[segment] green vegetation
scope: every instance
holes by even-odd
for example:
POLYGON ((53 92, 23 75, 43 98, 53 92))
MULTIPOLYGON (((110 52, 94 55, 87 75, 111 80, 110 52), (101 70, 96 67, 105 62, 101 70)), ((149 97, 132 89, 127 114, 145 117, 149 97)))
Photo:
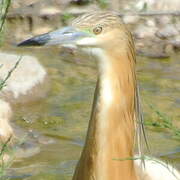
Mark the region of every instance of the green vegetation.
POLYGON ((10 158, 14 157, 10 154, 12 154, 12 149, 11 151, 9 147, 8 149, 8 145, 11 139, 11 137, 1 146, 0 155, 0 178, 4 177, 6 174, 6 169, 10 167, 12 163, 12 159, 10 158))
POLYGON ((180 129, 176 127, 173 123, 173 119, 166 114, 160 111, 154 106, 152 104, 148 106, 150 107, 150 108, 156 115, 157 116, 156 121, 153 121, 149 120, 144 123, 148 126, 156 127, 168 130, 171 134, 173 138, 180 139, 180 129))
POLYGON ((172 173, 172 175, 176 178, 178 178, 176 174, 175 174, 173 169, 172 166, 170 166, 168 162, 163 162, 158 159, 154 158, 150 156, 141 155, 143 156, 139 157, 134 157, 120 158, 116 158, 112 160, 116 160, 120 161, 131 160, 142 160, 142 162, 145 161, 150 161, 156 164, 158 164, 162 166, 163 167, 167 168, 168 171, 172 173))
MULTIPOLYGON (((6 169, 10 166, 12 162, 11 158, 12 156, 7 155, 7 153, 10 154, 10 151, 8 147, 8 143, 10 142, 11 138, 11 136, 5 143, 0 146, 0 178, 4 177, 6 173, 6 169)), ((1 0, 0 9, 0 42, 2 43, 3 34, 3 30, 7 14, 9 6, 10 6, 11 0, 1 0)), ((10 76, 19 63, 20 59, 16 64, 14 68, 9 72, 5 79, 0 81, 0 91, 4 87, 7 80, 10 76)))
POLYGON ((11 3, 11 0, 1 0, 0 9, 0 40, 2 43, 3 33, 3 29, 7 14, 9 7, 11 3))
MULTIPOLYGON (((2 89, 6 84, 7 80, 8 80, 12 73, 17 67, 20 62, 22 57, 21 56, 14 66, 8 73, 4 80, 0 80, 0 90, 2 90, 2 89)), ((1 66, 3 66, 2 64, 1 66)))
POLYGON ((109 4, 108 0, 98 0, 98 2, 99 6, 103 9, 107 8, 109 4))
MULTIPOLYGON (((11 137, 6 141, 8 142, 6 142, 0 146, 0 178, 5 176, 4 175, 6 174, 6 169, 10 167, 12 163, 13 155, 13 150, 10 150, 10 148, 8 148, 8 143, 10 142, 11 138, 11 137)), ((13 72, 17 67, 21 60, 21 56, 14 66, 7 74, 7 75, 4 80, 0 80, 0 92, 5 85, 6 87, 6 83, 9 78, 13 72)))
POLYGON ((70 13, 64 13, 61 18, 61 22, 62 21, 64 25, 67 25, 68 21, 74 18, 74 16, 70 13))

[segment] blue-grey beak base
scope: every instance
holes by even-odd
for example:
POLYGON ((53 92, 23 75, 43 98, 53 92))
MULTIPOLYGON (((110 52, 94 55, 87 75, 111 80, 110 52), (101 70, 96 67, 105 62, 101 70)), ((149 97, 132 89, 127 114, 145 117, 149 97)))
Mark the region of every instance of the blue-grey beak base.
POLYGON ((72 27, 64 27, 66 28, 59 29, 55 31, 44 34, 37 36, 34 37, 24 41, 18 44, 17 46, 35 46, 52 45, 62 45, 73 44, 78 40, 83 37, 89 37, 89 34, 78 30, 72 27))

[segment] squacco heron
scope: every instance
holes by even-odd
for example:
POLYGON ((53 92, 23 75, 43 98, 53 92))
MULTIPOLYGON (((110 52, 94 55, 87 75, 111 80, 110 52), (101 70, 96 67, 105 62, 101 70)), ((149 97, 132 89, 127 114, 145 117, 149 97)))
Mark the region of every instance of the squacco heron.
POLYGON ((132 36, 118 15, 114 12, 90 12, 74 20, 71 26, 35 37, 22 42, 18 46, 41 45, 72 45, 80 48, 85 51, 90 53, 97 57, 99 73, 95 92, 94 99, 90 121, 85 144, 74 174, 73 180, 143 180, 147 179, 160 180, 175 180, 179 174, 174 168, 173 173, 161 164, 161 165, 150 160, 143 163, 146 164, 141 166, 140 160, 135 161, 127 159, 134 157, 134 147, 136 138, 141 140, 140 136, 143 130, 143 123, 141 118, 138 91, 136 78, 135 67, 136 61, 135 50, 132 36))

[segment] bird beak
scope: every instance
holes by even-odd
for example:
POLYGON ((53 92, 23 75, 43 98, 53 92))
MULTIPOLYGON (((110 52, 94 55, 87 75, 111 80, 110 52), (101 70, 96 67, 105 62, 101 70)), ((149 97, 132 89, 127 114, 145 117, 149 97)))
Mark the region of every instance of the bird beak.
POLYGON ((55 31, 44 34, 37 36, 34 37, 24 41, 18 44, 17 46, 33 46, 56 45, 76 45, 76 42, 82 38, 89 37, 90 37, 90 33, 81 31, 78 30, 73 27, 64 27, 66 28, 59 29, 55 31))

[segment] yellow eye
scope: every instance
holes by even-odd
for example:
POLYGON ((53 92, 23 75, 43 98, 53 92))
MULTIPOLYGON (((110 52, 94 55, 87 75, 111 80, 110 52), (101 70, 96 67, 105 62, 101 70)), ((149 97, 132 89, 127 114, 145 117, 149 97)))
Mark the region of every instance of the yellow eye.
POLYGON ((102 27, 98 26, 99 27, 95 27, 93 30, 94 34, 100 34, 102 31, 102 27))

